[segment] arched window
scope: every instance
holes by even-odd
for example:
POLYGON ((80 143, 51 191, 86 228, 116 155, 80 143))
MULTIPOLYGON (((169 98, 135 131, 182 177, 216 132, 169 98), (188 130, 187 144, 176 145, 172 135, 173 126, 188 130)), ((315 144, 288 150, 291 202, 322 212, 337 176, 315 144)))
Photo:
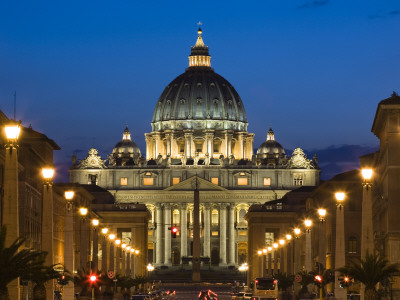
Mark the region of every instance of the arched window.
POLYGON ((348 238, 347 245, 348 251, 346 251, 350 254, 356 254, 357 252, 357 238, 353 236, 352 236, 348 238))
POLYGON ((212 211, 211 222, 212 220, 212 225, 218 225, 219 223, 219 214, 217 209, 213 209, 212 211))
POLYGON ((239 215, 238 213, 239 219, 239 224, 243 224, 247 223, 247 222, 244 217, 245 217, 246 213, 246 210, 242 208, 242 209, 239 210, 239 215))
POLYGON ((174 209, 176 210, 173 210, 173 222, 171 223, 175 224, 179 224, 180 222, 180 213, 178 209, 174 209))

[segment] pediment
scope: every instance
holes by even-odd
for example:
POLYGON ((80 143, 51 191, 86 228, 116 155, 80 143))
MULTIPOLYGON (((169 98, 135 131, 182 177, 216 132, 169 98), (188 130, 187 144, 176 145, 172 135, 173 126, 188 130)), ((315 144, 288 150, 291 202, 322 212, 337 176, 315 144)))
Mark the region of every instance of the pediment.
POLYGON ((193 176, 177 184, 164 189, 164 191, 192 191, 195 189, 196 183, 196 179, 197 181, 198 189, 201 191, 226 191, 226 189, 218 185, 212 183, 206 180, 196 176, 193 176))

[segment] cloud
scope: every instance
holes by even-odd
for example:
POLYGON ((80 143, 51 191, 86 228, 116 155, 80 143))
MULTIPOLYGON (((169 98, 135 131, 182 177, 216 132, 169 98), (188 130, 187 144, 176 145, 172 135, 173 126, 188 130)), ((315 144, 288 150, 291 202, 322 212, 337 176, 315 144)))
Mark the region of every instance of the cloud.
POLYGON ((316 8, 324 6, 328 4, 329 4, 330 0, 313 0, 312 2, 308 1, 297 7, 297 9, 301 9, 316 8))
POLYGON ((381 12, 369 15, 368 16, 369 19, 381 19, 391 17, 395 17, 400 16, 400 10, 398 9, 393 10, 388 12, 381 12))

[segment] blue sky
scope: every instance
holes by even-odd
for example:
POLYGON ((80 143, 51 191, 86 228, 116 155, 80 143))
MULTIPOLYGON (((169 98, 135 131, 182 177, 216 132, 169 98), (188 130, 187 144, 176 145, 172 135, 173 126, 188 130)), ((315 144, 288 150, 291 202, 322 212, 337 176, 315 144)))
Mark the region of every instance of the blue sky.
POLYGON ((67 162, 74 151, 82 159, 90 147, 95 146, 105 156, 121 138, 124 125, 128 124, 138 145, 144 150, 144 133, 151 131, 150 123, 156 101, 166 85, 186 69, 190 50, 196 39, 197 22, 202 21, 204 42, 209 46, 214 70, 227 79, 235 86, 245 105, 250 131, 255 133, 255 148, 264 141, 269 126, 273 127, 278 141, 286 148, 323 149, 333 145, 359 145, 371 147, 377 145, 377 140, 370 131, 377 103, 391 94, 393 90, 400 91, 400 41, 398 37, 400 26, 400 1, 356 1, 322 0, 266 1, 5 1, 0 2, 0 108, 11 118, 13 113, 13 93, 17 91, 17 118, 53 139, 64 149, 56 155, 56 163, 67 162))

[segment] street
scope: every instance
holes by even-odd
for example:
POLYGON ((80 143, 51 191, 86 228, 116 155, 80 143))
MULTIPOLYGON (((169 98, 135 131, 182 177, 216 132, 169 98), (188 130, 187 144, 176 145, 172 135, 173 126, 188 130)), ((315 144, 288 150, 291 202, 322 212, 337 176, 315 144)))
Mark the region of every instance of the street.
POLYGON ((163 287, 164 289, 175 290, 176 292, 176 300, 183 300, 198 299, 198 295, 201 290, 206 290, 210 289, 211 290, 218 295, 218 300, 231 300, 231 293, 232 287, 229 285, 223 284, 225 285, 192 285, 178 284, 176 285, 168 285, 163 287))

